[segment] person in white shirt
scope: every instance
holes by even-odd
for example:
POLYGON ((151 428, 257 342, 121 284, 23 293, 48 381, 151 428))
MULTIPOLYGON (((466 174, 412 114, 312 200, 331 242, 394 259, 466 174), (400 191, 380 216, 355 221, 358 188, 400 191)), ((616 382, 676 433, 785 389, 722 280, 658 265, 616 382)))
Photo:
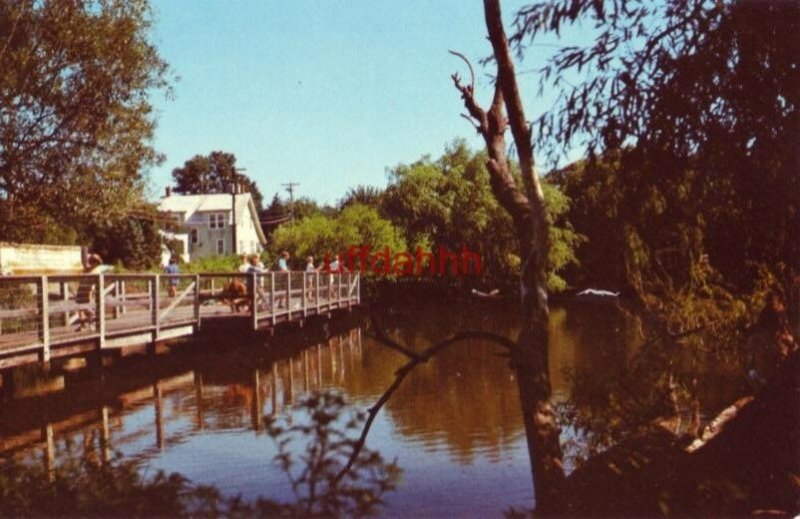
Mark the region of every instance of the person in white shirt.
POLYGON ((250 264, 246 255, 241 253, 240 258, 241 264, 239 265, 238 270, 239 273, 247 273, 251 265, 250 264))

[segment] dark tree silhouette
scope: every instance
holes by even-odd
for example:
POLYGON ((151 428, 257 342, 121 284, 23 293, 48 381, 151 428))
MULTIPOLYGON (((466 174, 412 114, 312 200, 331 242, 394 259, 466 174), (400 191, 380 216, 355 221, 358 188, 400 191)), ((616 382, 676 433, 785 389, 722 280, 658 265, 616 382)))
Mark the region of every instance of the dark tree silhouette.
POLYGON ((172 176, 176 183, 175 191, 179 193, 190 194, 223 193, 229 193, 234 182, 243 187, 246 192, 250 192, 258 211, 263 210, 263 197, 255 182, 246 175, 236 171, 236 157, 231 153, 215 151, 206 156, 198 155, 185 162, 183 166, 172 170, 172 176))

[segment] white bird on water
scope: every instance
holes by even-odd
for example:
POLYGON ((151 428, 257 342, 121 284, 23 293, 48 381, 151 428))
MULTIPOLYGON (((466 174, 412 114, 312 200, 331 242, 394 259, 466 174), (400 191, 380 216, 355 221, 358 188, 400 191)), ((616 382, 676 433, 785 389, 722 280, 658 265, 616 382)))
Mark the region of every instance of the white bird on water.
POLYGON ((605 290, 601 290, 589 288, 582 291, 576 294, 578 296, 587 296, 610 297, 618 297, 620 292, 613 292, 605 290))

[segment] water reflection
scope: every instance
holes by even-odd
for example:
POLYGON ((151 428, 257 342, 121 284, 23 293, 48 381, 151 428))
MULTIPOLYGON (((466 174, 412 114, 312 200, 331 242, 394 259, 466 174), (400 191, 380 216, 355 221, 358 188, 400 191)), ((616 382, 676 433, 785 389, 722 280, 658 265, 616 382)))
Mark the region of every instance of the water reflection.
POLYGON ((31 376, 30 371, 8 372, 3 385, 4 404, 0 409, 0 455, 23 455, 34 449, 41 449, 49 464, 55 456, 56 445, 60 440, 80 438, 87 451, 101 443, 105 453, 113 442, 115 447, 151 436, 150 446, 160 450, 181 437, 168 432, 176 426, 184 434, 190 422, 194 432, 250 429, 258 433, 263 431, 263 416, 288 412, 300 394, 337 386, 345 377, 345 361, 352 365, 361 356, 360 329, 354 329, 347 333, 332 337, 288 358, 278 360, 253 356, 251 351, 236 350, 221 354, 200 353, 197 357, 168 358, 158 359, 142 359, 96 374, 86 372, 60 374, 58 378, 67 380, 60 392, 38 394, 37 386, 47 387, 52 376, 46 373, 31 376), (141 410, 151 406, 151 420, 145 420, 141 410), (189 363, 194 369, 183 371, 189 363))
MULTIPOLYGON (((145 463, 146 470, 176 471, 197 482, 215 485, 224 493, 252 500, 260 496, 281 500, 292 497, 291 483, 272 461, 278 450, 268 437, 264 418, 298 421, 302 398, 319 391, 337 389, 359 410, 372 405, 392 381, 407 358, 373 341, 361 326, 320 339, 279 338, 280 348, 257 343, 237 348, 196 348, 148 359, 132 359, 95 374, 89 372, 6 376, 2 387, 4 403, 0 408, 0 454, 42 460, 45 471, 51 475, 70 445, 78 445, 85 455, 107 462, 113 450, 145 463), (48 389, 42 396, 33 396, 37 383, 48 389)), ((378 416, 367 444, 390 460, 396 457, 406 473, 401 487, 389 497, 388 515, 496 515, 512 505, 530 507, 533 499, 516 383, 500 346, 474 339, 454 346, 412 372, 378 416)), ((571 410, 564 439, 587 441, 580 431, 603 429, 634 406, 611 407, 611 398, 627 402, 660 376, 667 364, 657 351, 644 350, 635 325, 611 307, 555 308, 551 314, 551 376, 555 398, 571 410)), ((390 336, 417 351, 462 329, 479 329, 515 338, 520 328, 514 312, 499 306, 451 307, 432 304, 420 308, 392 310, 381 318, 390 336)), ((721 394, 708 400, 731 401, 721 394)))

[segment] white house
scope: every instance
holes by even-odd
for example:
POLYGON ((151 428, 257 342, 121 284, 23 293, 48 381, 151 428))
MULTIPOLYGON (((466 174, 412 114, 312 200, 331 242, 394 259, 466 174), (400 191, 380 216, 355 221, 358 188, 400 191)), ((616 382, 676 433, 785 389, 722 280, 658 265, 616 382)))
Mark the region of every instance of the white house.
POLYGON ((170 216, 180 227, 180 231, 171 233, 174 238, 182 239, 181 234, 186 238, 184 243, 188 243, 188 254, 190 259, 219 255, 261 253, 266 244, 266 239, 260 224, 257 211, 250 193, 182 195, 172 194, 168 189, 166 195, 159 203, 159 211, 170 216))

